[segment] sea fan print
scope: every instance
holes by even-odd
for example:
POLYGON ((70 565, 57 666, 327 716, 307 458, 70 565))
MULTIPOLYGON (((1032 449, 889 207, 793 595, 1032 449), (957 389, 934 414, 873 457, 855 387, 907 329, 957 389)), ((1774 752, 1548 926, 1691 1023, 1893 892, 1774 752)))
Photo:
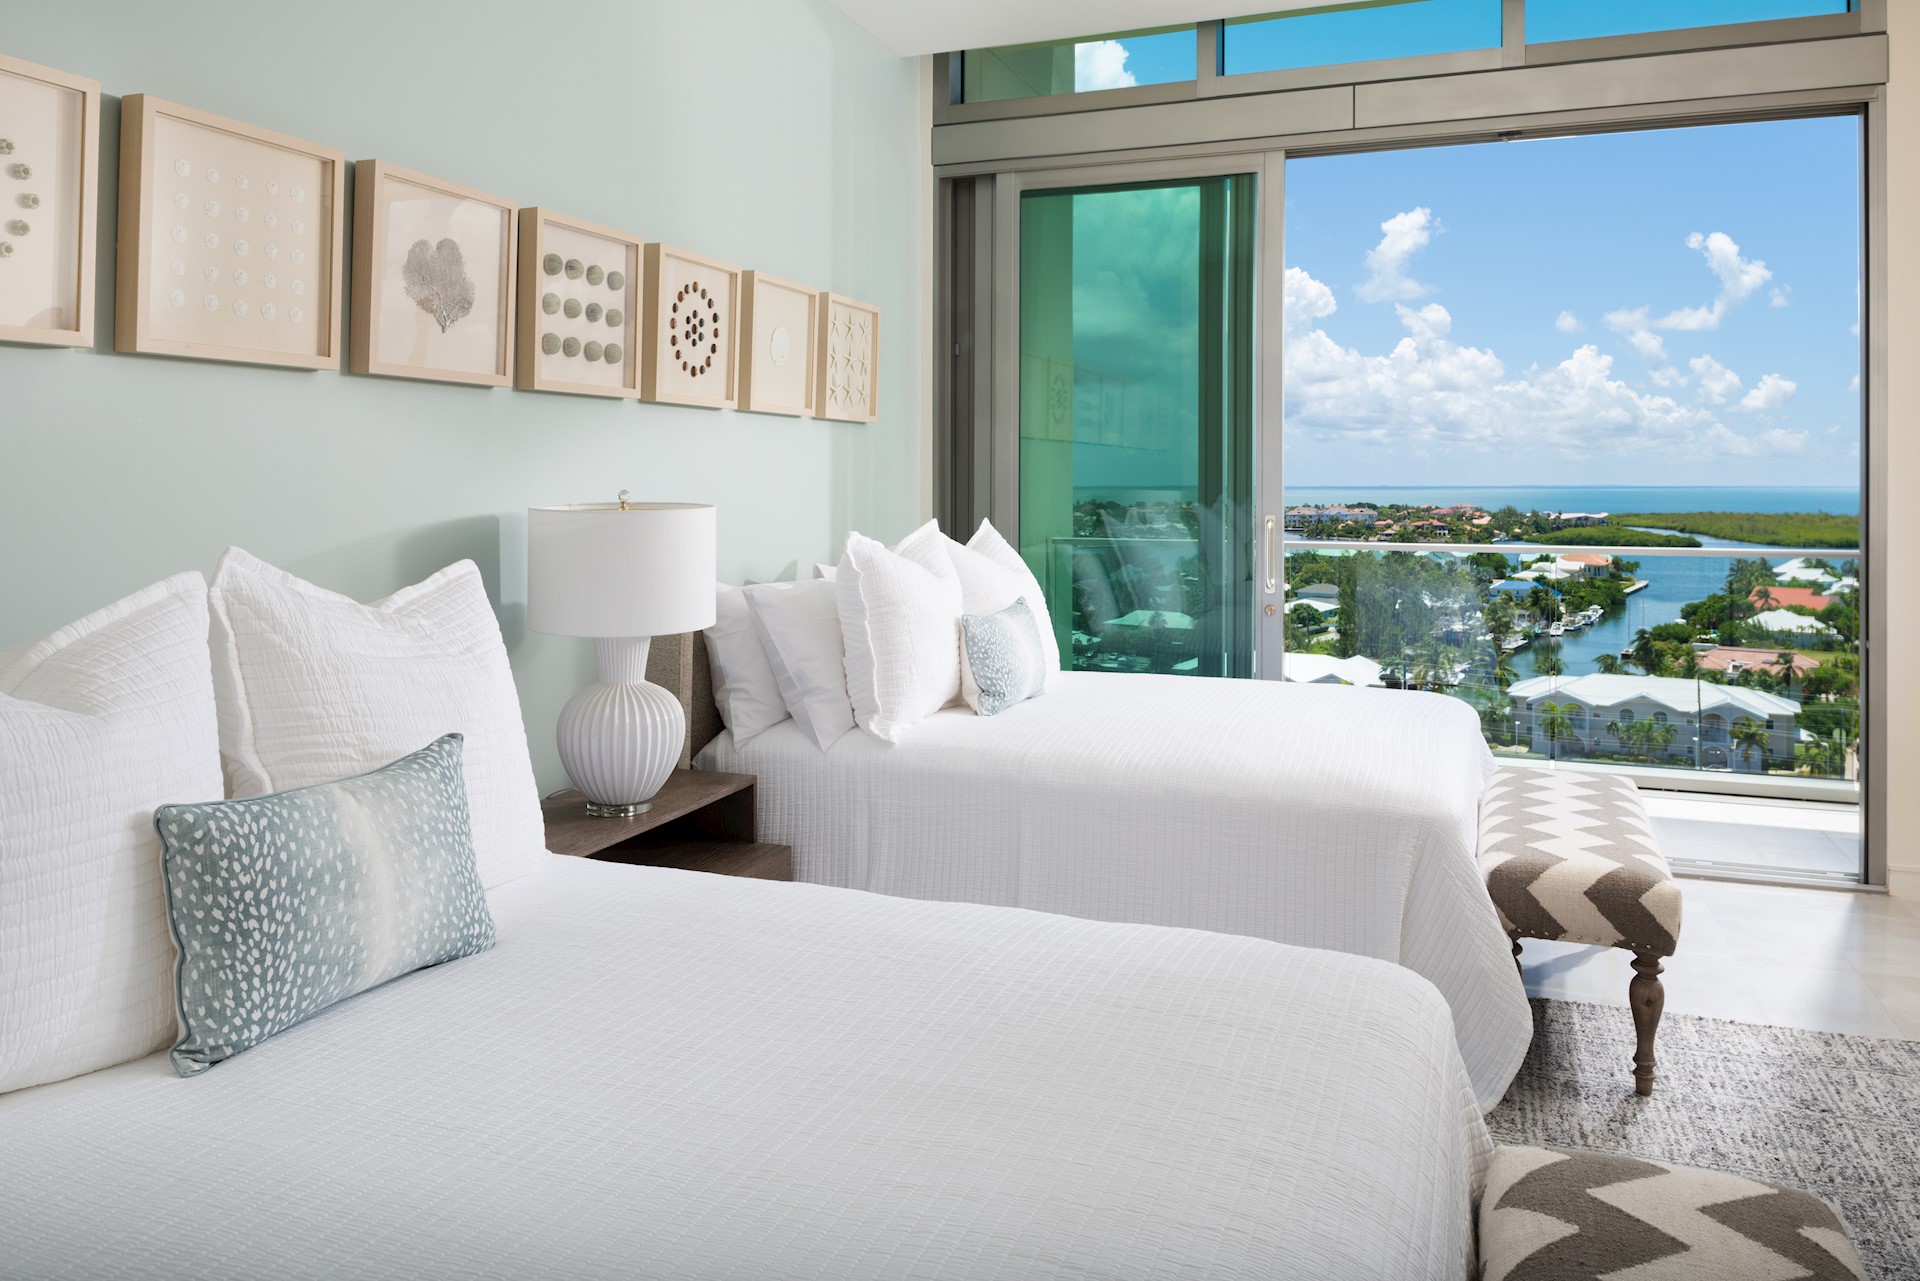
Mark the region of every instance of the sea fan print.
POLYGON ((424 239, 416 240, 409 250, 402 272, 406 294, 436 319, 442 332, 472 312, 475 298, 475 284, 465 271, 463 254, 459 245, 452 238, 443 238, 434 246, 424 239))

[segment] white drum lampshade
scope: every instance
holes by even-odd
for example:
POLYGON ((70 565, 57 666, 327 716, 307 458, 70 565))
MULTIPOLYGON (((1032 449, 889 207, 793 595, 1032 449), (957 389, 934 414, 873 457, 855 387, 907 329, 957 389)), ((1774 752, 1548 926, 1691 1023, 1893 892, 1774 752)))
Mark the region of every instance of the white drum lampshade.
POLYGON ((528 510, 528 623, 535 631, 594 638, 600 679, 569 701, 558 720, 557 743, 566 773, 586 798, 590 814, 627 817, 645 810, 671 773, 684 740, 686 719, 676 696, 644 679, 651 637, 701 630, 714 623, 716 596, 716 513, 712 506, 675 503, 629 503, 623 490, 617 503, 533 507, 528 510))

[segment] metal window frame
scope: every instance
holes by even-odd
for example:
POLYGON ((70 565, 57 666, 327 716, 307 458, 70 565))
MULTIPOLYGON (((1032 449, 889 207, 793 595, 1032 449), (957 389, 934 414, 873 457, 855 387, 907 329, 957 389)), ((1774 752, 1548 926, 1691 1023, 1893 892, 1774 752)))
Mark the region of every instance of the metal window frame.
MULTIPOLYGON (((1862 821, 1865 885, 1885 886, 1888 860, 1888 797, 1875 771, 1884 758, 1890 711, 1877 667, 1887 644, 1885 611, 1877 607, 1888 503, 1886 171, 1891 159, 1883 98, 1888 72, 1884 0, 1860 0, 1846 16, 1742 25, 1740 46, 1702 39, 1675 51, 1672 38, 1721 28, 1539 46, 1559 60, 1508 62, 1500 70, 1207 97, 1184 102, 935 125, 935 159, 945 207, 953 183, 972 180, 990 186, 992 217, 975 233, 992 243, 970 282, 988 325, 990 357, 972 369, 971 504, 966 520, 989 514, 1018 538, 1018 202, 1021 191, 1243 173, 1259 177, 1258 334, 1279 333, 1284 264, 1284 163, 1291 156, 1846 114, 1862 117, 1862 493, 1864 513, 1862 637, 1862 821), (1378 116, 1383 94, 1414 109, 1397 118, 1365 124, 1368 99, 1378 116), (942 159, 942 135, 973 134, 962 153, 942 159), (1843 21, 1855 24, 1850 34, 1805 37, 1812 23, 1829 32, 1843 21), (1582 62, 1557 56, 1586 45, 1582 62)), ((1257 405, 1261 423, 1280 422, 1282 391, 1278 346, 1258 339, 1257 405)), ((1269 503, 1285 491, 1277 450, 1256 449, 1256 482, 1269 503)), ((1278 661, 1262 615, 1256 671, 1278 661)), ((943 329, 938 357, 949 368, 954 336, 943 329)), ((950 293, 934 300, 938 314, 952 316, 950 293)), ((1506 0, 1509 33, 1522 0, 1506 0)))
POLYGON ((1851 0, 1847 13, 1686 28, 1530 44, 1525 39, 1525 0, 1502 0, 1501 43, 1482 49, 1227 75, 1223 71, 1226 19, 1196 22, 1196 79, 1148 86, 975 103, 961 101, 961 51, 935 58, 934 125, 1048 116, 1316 88, 1466 74, 1522 66, 1543 66, 1637 58, 1657 54, 1803 43, 1885 32, 1887 0, 1851 0))

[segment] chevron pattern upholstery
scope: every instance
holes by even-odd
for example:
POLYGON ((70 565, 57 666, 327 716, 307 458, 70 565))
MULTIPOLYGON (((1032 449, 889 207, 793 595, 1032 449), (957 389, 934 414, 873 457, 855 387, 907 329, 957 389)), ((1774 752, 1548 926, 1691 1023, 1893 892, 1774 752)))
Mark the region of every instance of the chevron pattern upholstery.
POLYGON ((1674 954, 1681 923, 1681 892, 1656 844, 1636 787, 1630 780, 1601 773, 1513 768, 1500 770, 1481 802, 1478 864, 1503 924, 1513 936, 1626 948, 1644 956, 1665 957, 1674 954))
POLYGON ((1482 1281, 1596 1281, 1631 1277, 1633 1281, 1865 1281, 1863 1268, 1836 1210, 1810 1194, 1735 1175, 1611 1154, 1504 1145, 1495 1151, 1478 1213, 1482 1281))

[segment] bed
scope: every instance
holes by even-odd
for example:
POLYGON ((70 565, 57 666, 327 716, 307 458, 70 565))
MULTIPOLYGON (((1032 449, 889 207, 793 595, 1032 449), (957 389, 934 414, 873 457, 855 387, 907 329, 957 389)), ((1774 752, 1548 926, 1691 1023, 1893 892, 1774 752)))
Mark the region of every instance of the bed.
POLYGON ((1491 1151, 1444 1005, 1425 981, 1393 965, 1244 938, 557 858, 489 893, 500 941, 491 951, 407 976, 340 1004, 196 1079, 177 1079, 161 1055, 0 1097, 2 1277, 226 1276, 984 1278, 998 1277, 1465 1278, 1471 1270, 1471 1201, 1491 1151))
MULTIPOLYGON (((1430 979, 1449 1002, 1463 1056, 1482 1108, 1497 1104, 1525 1055, 1532 1024, 1512 953, 1475 865, 1477 808, 1494 766, 1472 709, 1454 699, 1397 691, 1170 676, 1065 671, 1055 675, 1046 694, 989 719, 959 708, 938 712, 893 746, 852 731, 823 752, 789 720, 736 747, 707 702, 687 697, 700 767, 756 774, 763 839, 792 845, 798 879, 907 897, 1017 906, 1084 917, 1221 931, 1395 961, 1430 979)), ((681 688, 705 688, 698 672, 679 676, 681 688)))

